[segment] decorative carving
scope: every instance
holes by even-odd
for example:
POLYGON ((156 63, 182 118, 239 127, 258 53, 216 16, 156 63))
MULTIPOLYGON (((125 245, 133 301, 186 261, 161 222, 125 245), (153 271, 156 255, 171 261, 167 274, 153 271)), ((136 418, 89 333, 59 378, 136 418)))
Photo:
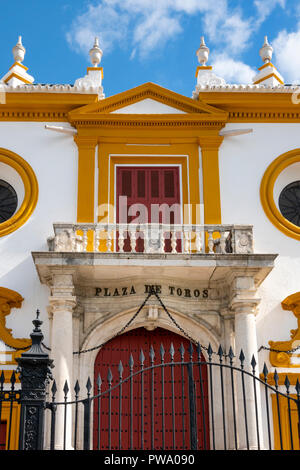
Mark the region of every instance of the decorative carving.
POLYGON ((6 318, 11 312, 11 308, 21 308, 22 304, 23 298, 20 294, 12 290, 0 286, 0 337, 3 342, 7 345, 14 348, 27 348, 31 344, 31 340, 22 338, 17 339, 12 336, 12 330, 6 327, 6 318))
POLYGON ((297 318, 298 328, 291 330, 291 339, 287 341, 280 341, 276 342, 272 341, 269 341, 270 348, 276 351, 270 351, 270 361, 273 366, 278 367, 300 367, 300 362, 298 366, 293 364, 292 365, 292 361, 293 353, 288 352, 300 346, 300 292, 291 295, 284 299, 281 304, 284 311, 285 310, 292 311, 296 318, 297 318))
POLYGON ((82 237, 77 235, 71 230, 63 230, 55 235, 55 237, 48 238, 47 242, 48 242, 49 251, 62 252, 68 251, 69 252, 81 252, 83 249, 83 242, 82 237))
POLYGON ((248 230, 240 230, 237 228, 235 228, 234 233, 234 244, 235 248, 234 252, 238 254, 244 254, 253 253, 253 240, 252 231, 248 230))

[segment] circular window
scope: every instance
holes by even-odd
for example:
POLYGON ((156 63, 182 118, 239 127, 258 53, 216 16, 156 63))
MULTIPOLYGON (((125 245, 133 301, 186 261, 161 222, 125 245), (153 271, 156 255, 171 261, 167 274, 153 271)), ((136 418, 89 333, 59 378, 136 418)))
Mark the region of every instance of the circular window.
POLYGON ((5 236, 13 232, 22 226, 28 220, 35 208, 38 198, 38 183, 36 177, 32 168, 23 158, 11 151, 6 149, 0 148, 0 172, 2 179, 0 179, 0 237, 5 236))
POLYGON ((16 210, 18 205, 18 201, 17 194, 13 187, 5 181, 0 179, 0 223, 4 222, 8 220, 12 217, 16 210))
POLYGON ((269 220, 283 233, 288 236, 300 241, 300 179, 294 180, 295 175, 299 175, 300 155, 300 149, 294 149, 279 156, 272 162, 266 170, 261 181, 260 194, 262 206, 269 220))
POLYGON ((279 206, 281 214, 289 221, 300 228, 300 181, 296 181, 289 184, 284 188, 280 194, 279 199, 279 206))

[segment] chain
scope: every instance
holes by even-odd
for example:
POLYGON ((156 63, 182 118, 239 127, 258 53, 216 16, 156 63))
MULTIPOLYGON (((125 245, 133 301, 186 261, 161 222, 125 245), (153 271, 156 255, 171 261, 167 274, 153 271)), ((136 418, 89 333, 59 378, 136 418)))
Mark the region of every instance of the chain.
MULTIPOLYGON (((155 290, 154 290, 153 294, 155 295, 163 309, 168 316, 181 333, 191 342, 195 344, 199 344, 199 342, 192 338, 177 322, 172 316, 168 310, 165 306, 161 299, 155 290)), ((208 348, 201 345, 201 348, 208 350, 208 348)))
POLYGON ((300 346, 297 346, 296 348, 289 350, 278 350, 270 348, 263 346, 261 346, 258 351, 259 353, 262 350, 267 350, 271 352, 281 353, 282 352, 289 354, 293 353, 300 349, 300 346))
MULTIPOLYGON (((132 323, 139 314, 144 307, 151 296, 153 295, 156 297, 164 311, 179 331, 191 342, 199 346, 199 341, 197 341, 193 338, 181 327, 170 313, 159 296, 154 287, 151 287, 148 295, 143 302, 139 308, 126 324, 114 335, 109 339, 111 340, 122 334, 132 323)), ((258 350, 259 353, 262 350, 266 350, 278 353, 283 352, 289 354, 296 352, 300 349, 300 345, 295 348, 287 351, 278 350, 262 346, 258 350)), ((93 351, 102 347, 106 344, 106 340, 105 342, 98 345, 92 348, 87 349, 73 352, 73 355, 77 355, 93 351)), ((18 348, 12 347, 4 343, 6 346, 11 348, 17 351, 21 350, 25 351, 31 347, 31 345, 25 348, 18 348)), ((47 347, 43 342, 42 345, 46 350, 51 351, 51 348, 47 347)), ((207 351, 209 349, 201 344, 201 348, 207 351)), ((226 357, 229 355, 225 354, 223 355, 226 357)), ((213 352, 213 354, 219 354, 214 352, 213 352)))
MULTIPOLYGON (((111 340, 122 334, 130 325, 135 319, 143 308, 147 302, 148 300, 153 294, 152 290, 150 290, 149 294, 136 312, 130 320, 122 327, 120 331, 115 334, 110 340, 111 340)), ((90 352, 94 350, 99 349, 104 346, 107 343, 105 342, 101 344, 92 348, 75 352, 73 352, 74 355, 78 355, 83 353, 90 352)))

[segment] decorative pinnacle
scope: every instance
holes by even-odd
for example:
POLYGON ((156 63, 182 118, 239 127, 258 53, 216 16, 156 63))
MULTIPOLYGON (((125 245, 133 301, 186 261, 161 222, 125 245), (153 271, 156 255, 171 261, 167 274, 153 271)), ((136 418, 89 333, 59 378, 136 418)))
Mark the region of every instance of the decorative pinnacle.
POLYGON ((203 66, 204 66, 208 60, 209 53, 209 49, 206 45, 205 43, 204 36, 202 36, 200 46, 196 52, 196 54, 198 58, 198 60, 202 67, 203 66))
POLYGON ((19 62, 19 63, 23 62, 25 55, 26 50, 23 45, 22 42, 22 38, 23 37, 19 36, 17 44, 14 46, 13 51, 13 55, 15 62, 19 62))
POLYGON ((273 50, 272 46, 269 44, 267 36, 265 36, 264 39, 264 43, 262 47, 259 52, 260 56, 265 64, 271 62, 273 50))
POLYGON ((95 37, 94 45, 92 49, 91 48, 89 52, 91 61, 94 67, 97 67, 101 61, 101 60, 103 53, 99 46, 99 38, 97 37, 95 37))

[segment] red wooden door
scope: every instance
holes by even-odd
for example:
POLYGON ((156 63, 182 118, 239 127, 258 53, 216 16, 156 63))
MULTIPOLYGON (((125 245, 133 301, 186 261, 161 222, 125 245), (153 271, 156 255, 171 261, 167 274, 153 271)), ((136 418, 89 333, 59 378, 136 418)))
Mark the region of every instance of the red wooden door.
MULTIPOLYGON (((181 218, 179 171, 179 167, 125 167, 117 167, 117 223, 147 223, 180 224, 181 218), (125 206, 124 201, 120 204, 120 196, 125 196, 127 199, 125 206)), ((137 246, 137 251, 142 251, 143 247, 143 241, 138 239, 137 246)), ((171 246, 169 241, 167 241, 165 251, 171 251, 171 246)), ((125 242, 125 251, 130 251, 129 246, 129 241, 125 242)))
POLYGON ((7 425, 6 421, 1 421, 0 424, 0 450, 5 450, 6 446, 6 432, 7 425))
MULTIPOLYGON (((181 365, 181 355, 179 350, 182 344, 185 349, 185 361, 189 362, 189 341, 179 335, 160 328, 150 332, 143 328, 138 328, 111 340, 99 352, 96 359, 94 371, 95 377, 95 391, 97 391, 97 376, 101 374, 102 384, 101 391, 106 393, 102 395, 100 406, 96 399, 94 405, 94 449, 169 449, 190 449, 190 439, 188 369, 187 365, 181 365), (136 373, 132 381, 123 382, 121 391, 118 385, 120 380, 118 367, 121 359, 124 370, 122 376, 124 380, 130 375, 129 358, 131 354, 134 362, 133 372, 136 373), (142 349, 145 357, 143 374, 138 373, 141 367, 140 362, 140 353, 142 349), (171 361, 169 351, 172 343, 174 347, 174 367, 167 365, 171 361), (150 349, 152 345, 155 354, 154 363, 157 367, 151 369, 150 349), (111 394, 107 393, 109 387, 107 378, 109 367, 112 373, 111 394), (161 362, 160 348, 162 343, 165 351, 164 360, 165 366, 158 366, 161 362), (100 407, 100 420, 98 411, 100 407)), ((193 373, 195 384, 198 449, 209 448, 208 382, 206 364, 202 364, 200 372, 200 366, 194 366, 193 373), (205 431, 203 426, 205 421, 205 431)), ((195 350, 193 361, 197 361, 197 355, 195 350)))

